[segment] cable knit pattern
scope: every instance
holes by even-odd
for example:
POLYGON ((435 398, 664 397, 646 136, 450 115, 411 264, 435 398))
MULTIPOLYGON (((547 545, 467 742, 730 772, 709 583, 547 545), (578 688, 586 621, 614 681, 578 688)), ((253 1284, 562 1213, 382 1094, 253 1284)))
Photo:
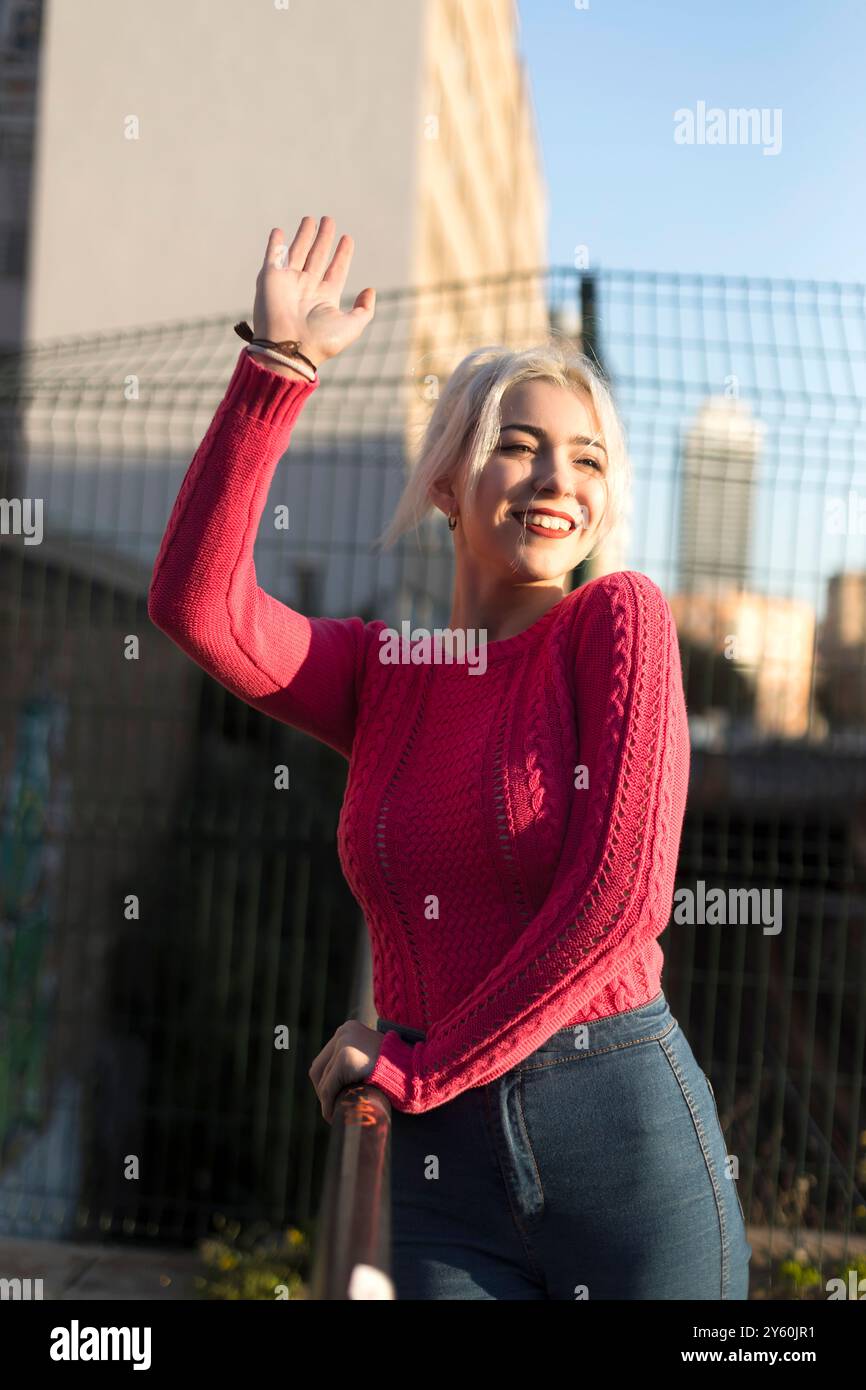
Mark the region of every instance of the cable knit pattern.
POLYGON ((263 592, 257 585, 252 551, 271 482, 303 403, 319 384, 285 379, 242 350, 229 386, 183 482, 157 556, 148 604, 151 620, 221 684, 254 706, 328 744, 349 760, 337 837, 340 865, 366 919, 372 948, 374 1000, 380 1016, 426 1032, 414 1046, 389 1030, 370 1078, 402 1111, 422 1112, 504 1074, 558 1029, 638 1007, 659 993, 663 954, 657 938, 669 921, 688 782, 690 754, 678 643, 669 606, 657 584, 634 570, 601 576, 562 598, 527 630, 488 646, 482 675, 465 665, 385 664, 380 660, 382 620, 307 618, 263 592), (578 764, 587 767, 588 786, 574 786, 578 764))

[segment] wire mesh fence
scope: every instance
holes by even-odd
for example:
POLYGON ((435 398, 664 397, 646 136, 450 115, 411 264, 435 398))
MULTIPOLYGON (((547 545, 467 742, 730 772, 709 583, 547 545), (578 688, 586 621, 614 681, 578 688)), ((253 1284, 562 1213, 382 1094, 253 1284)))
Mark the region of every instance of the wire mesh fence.
MULTIPOLYGON (((636 488, 628 531, 573 582, 605 568, 646 571, 668 594, 680 636, 694 759, 673 916, 664 936, 666 994, 713 1083, 748 1220, 782 1252, 805 1247, 819 1260, 866 1250, 866 1115, 863 1082, 866 1035, 866 483, 863 476, 866 310, 863 286, 558 268, 379 295, 375 321, 360 345, 328 366, 275 477, 255 549, 259 584, 305 613, 447 625, 451 578, 449 534, 438 512, 386 554, 371 547, 394 508, 433 402, 459 358, 482 343, 530 344, 553 332, 583 346, 607 371, 628 432, 636 488)), ((329 749, 247 707, 201 673, 147 622, 146 595, 157 547, 181 480, 222 396, 241 347, 230 316, 51 343, 0 365, 3 521, 0 603, 6 652, 0 730, 3 777, 0 978, 0 1233, 188 1240, 207 1231, 215 1211, 262 1223, 307 1222, 316 1208, 324 1132, 306 1070, 344 1014, 359 914, 337 869, 335 834, 346 764, 329 749), (289 786, 276 789, 274 768, 286 767, 289 786)))

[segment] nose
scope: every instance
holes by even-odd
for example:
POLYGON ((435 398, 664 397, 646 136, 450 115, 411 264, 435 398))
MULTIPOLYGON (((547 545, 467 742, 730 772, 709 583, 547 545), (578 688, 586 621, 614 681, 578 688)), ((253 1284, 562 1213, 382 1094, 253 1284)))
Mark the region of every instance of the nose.
POLYGON ((578 529, 586 530, 596 521, 593 506, 597 499, 591 488, 591 479, 583 469, 575 469, 572 459, 573 447, 564 446, 560 449, 555 448, 538 452, 532 477, 533 499, 554 506, 560 501, 571 514, 575 511, 575 502, 578 519, 578 529), (568 504, 564 499, 572 499, 568 504))
POLYGON ((575 468, 572 462, 573 446, 564 446, 560 448, 539 449, 536 456, 536 464, 533 471, 532 484, 535 493, 551 499, 555 497, 578 496, 583 481, 582 476, 575 468))

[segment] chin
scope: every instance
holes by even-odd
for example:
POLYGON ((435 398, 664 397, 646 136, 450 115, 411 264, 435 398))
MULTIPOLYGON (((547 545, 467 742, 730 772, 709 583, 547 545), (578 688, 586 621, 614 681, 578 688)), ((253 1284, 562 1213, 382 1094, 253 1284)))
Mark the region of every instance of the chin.
POLYGON ((579 563, 579 559, 569 557, 563 564, 563 559, 552 556, 546 559, 542 557, 532 557, 524 553, 520 555, 514 555, 512 562, 512 572, 520 578, 526 580, 558 580, 568 573, 579 563))

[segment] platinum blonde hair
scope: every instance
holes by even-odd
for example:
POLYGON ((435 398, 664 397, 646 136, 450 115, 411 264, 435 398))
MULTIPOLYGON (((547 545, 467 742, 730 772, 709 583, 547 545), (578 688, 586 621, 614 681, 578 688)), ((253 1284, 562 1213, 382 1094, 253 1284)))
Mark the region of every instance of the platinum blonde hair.
POLYGON ((589 357, 554 337, 541 344, 517 351, 500 344, 480 348, 465 356, 448 378, 425 429, 416 463, 410 474, 391 521, 375 541, 377 548, 389 548, 407 531, 418 526, 435 507, 430 490, 438 478, 454 479, 465 467, 466 501, 471 504, 483 467, 499 444, 502 398, 509 387, 523 381, 544 380, 589 396, 599 428, 595 438, 607 451, 605 510, 590 555, 623 524, 630 501, 632 477, 624 430, 606 381, 589 357))

